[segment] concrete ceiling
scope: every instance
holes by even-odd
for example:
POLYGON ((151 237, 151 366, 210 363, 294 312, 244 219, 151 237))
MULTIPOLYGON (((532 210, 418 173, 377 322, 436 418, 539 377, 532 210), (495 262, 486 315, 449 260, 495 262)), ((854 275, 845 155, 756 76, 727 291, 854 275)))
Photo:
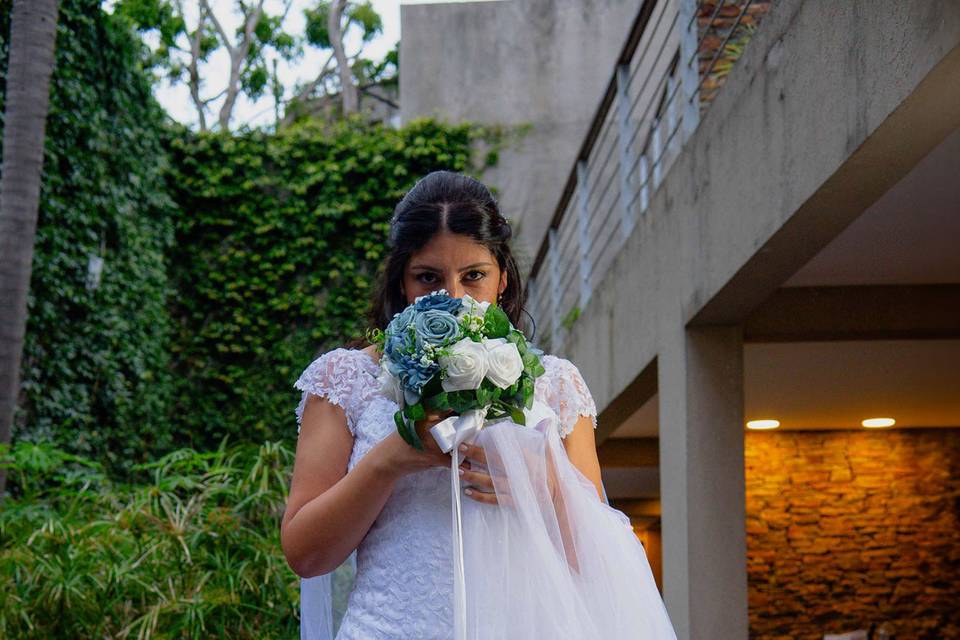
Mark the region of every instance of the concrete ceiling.
POLYGON ((784 286, 830 286, 886 284, 960 283, 960 130, 956 130, 935 148, 905 176, 852 223, 818 254, 785 282, 784 286))

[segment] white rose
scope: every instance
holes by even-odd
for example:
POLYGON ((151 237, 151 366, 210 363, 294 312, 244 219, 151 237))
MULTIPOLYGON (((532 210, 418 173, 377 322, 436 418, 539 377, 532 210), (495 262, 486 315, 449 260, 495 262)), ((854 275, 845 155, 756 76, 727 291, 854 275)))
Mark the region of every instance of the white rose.
POLYGON ((466 294, 461 298, 462 302, 462 305, 458 312, 456 317, 460 319, 467 315, 471 315, 482 318, 485 314, 490 303, 486 301, 478 301, 466 294))
POLYGON ((403 396, 403 392, 398 378, 390 373, 386 366, 386 356, 381 357, 381 369, 377 379, 380 386, 380 392, 388 398, 392 400, 402 407, 403 396))
POLYGON ((524 368, 523 362, 516 345, 509 342, 504 338, 484 339, 482 343, 487 353, 487 359, 488 363, 486 376, 493 384, 502 389, 509 387, 519 378, 524 368))
POLYGON ((441 385, 444 391, 473 390, 477 389, 487 373, 487 351, 483 345, 468 338, 464 338, 451 346, 449 355, 441 357, 438 361, 441 367, 445 369, 446 375, 442 381, 441 385))

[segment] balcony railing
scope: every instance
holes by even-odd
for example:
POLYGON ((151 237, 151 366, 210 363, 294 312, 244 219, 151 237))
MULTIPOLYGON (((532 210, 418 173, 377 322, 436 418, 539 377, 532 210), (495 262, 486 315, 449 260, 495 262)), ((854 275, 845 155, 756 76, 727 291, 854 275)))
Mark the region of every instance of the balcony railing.
POLYGON ((566 185, 558 207, 538 251, 529 278, 531 313, 537 324, 535 341, 549 351, 560 352, 570 329, 641 216, 647 212, 652 196, 702 117, 771 0, 646 0, 641 8, 566 185))

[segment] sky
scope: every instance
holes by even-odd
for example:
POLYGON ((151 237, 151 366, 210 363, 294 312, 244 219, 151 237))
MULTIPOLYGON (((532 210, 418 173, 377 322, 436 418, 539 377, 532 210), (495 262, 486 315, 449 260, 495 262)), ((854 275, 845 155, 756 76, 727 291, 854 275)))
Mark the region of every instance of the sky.
MULTIPOLYGON (((400 0, 370 0, 383 21, 383 33, 364 46, 364 57, 380 62, 400 39, 400 0)), ((288 64, 280 58, 278 65, 278 73, 289 97, 296 82, 303 82, 315 77, 331 53, 304 46, 304 55, 288 64)), ((186 85, 182 83, 172 86, 165 77, 156 87, 155 94, 161 104, 174 119, 195 127, 197 123, 197 114, 186 85)), ((268 90, 258 101, 252 102, 241 94, 234 108, 231 129, 243 123, 255 126, 272 124, 274 119, 274 98, 268 90)), ((225 50, 221 49, 202 70, 204 86, 201 91, 201 97, 215 95, 222 91, 229 76, 229 60, 225 50)), ((232 34, 241 21, 235 0, 210 0, 211 7, 227 33, 232 34)), ((303 10, 316 5, 315 0, 294 0, 285 22, 286 32, 302 36, 305 23, 303 10)), ((345 39, 345 46, 348 57, 355 54, 360 46, 359 29, 353 26, 345 39)), ((188 0, 184 3, 188 25, 191 29, 196 24, 198 0, 188 0)), ((283 0, 265 0, 265 10, 273 16, 282 12, 283 0)), ((222 98, 211 104, 212 112, 207 114, 208 126, 216 121, 222 98)), ((153 46, 156 42, 155 34, 149 34, 145 39, 153 46)), ((113 3, 109 1, 104 4, 109 9, 113 3)))

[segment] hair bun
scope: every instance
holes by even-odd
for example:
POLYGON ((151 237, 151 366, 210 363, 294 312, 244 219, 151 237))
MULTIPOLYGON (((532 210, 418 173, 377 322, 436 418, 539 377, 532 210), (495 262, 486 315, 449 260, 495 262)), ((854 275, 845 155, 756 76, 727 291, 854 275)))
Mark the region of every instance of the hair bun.
POLYGON ((500 236, 503 241, 509 240, 512 236, 512 227, 510 223, 504 219, 502 224, 500 227, 500 236))

